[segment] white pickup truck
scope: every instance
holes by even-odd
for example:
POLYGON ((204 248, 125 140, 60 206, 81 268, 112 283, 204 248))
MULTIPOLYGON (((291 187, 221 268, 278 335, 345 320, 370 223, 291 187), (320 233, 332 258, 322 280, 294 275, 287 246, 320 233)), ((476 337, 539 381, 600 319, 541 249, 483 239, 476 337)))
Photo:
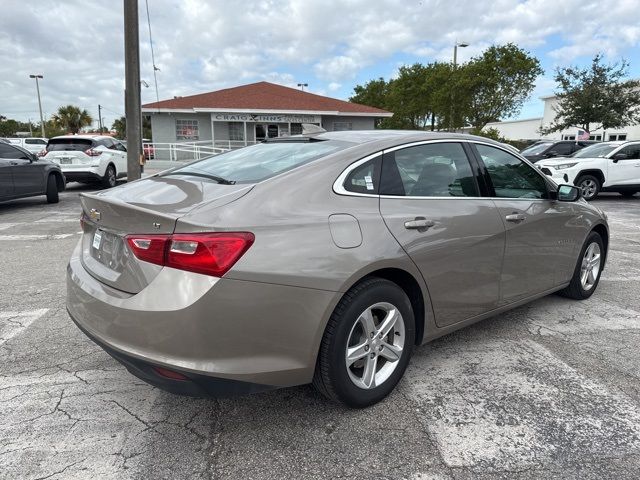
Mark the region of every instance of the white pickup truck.
POLYGON ((573 184, 581 188, 583 198, 590 200, 594 198, 601 192, 617 192, 624 196, 631 196, 640 191, 640 141, 632 142, 613 141, 595 144, 578 151, 568 157, 545 159, 534 164, 559 184, 566 183, 573 184))

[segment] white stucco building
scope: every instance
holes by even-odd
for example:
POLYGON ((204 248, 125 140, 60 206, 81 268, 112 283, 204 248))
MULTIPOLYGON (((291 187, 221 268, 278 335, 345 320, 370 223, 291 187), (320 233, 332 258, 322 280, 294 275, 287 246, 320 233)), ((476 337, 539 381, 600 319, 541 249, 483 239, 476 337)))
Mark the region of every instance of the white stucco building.
MULTIPOLYGON (((544 104, 543 116, 535 118, 490 123, 486 125, 485 129, 494 128, 498 130, 503 137, 509 140, 536 140, 541 138, 545 138, 557 140, 574 140, 576 136, 578 129, 572 129, 545 135, 543 136, 539 131, 540 127, 549 125, 554 119, 556 115, 554 108, 557 104, 557 99, 555 95, 540 97, 544 104)), ((640 139, 640 125, 634 125, 619 129, 604 131, 601 129, 591 132, 590 139, 599 141, 620 140, 636 140, 640 139)))

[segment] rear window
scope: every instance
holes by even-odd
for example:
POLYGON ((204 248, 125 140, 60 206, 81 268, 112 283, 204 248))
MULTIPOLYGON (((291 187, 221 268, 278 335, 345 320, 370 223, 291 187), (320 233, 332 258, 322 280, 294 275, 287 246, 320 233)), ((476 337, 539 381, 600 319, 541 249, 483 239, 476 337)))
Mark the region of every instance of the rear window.
POLYGON ((550 146, 553 145, 553 142, 547 142, 543 143, 539 143, 529 147, 519 152, 523 155, 536 155, 541 153, 545 150, 550 146))
POLYGON ((76 138, 62 138, 60 139, 52 139, 48 141, 47 147, 47 151, 82 151, 86 150, 92 146, 92 140, 88 139, 76 138))
POLYGON ((236 183, 254 183, 271 177, 304 164, 352 146, 350 142, 329 140, 325 141, 287 141, 262 143, 217 155, 172 171, 172 175, 183 173, 207 174, 236 183))

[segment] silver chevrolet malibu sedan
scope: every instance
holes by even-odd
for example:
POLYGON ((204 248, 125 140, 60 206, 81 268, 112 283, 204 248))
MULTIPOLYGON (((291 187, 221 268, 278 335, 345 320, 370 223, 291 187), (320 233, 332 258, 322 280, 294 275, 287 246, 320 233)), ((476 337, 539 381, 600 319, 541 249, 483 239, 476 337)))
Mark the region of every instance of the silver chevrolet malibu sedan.
POLYGON ((324 395, 353 407, 365 407, 383 399, 402 378, 414 347, 470 324, 554 292, 579 300, 593 295, 606 260, 609 237, 606 215, 582 199, 576 186, 557 185, 519 155, 488 139, 464 135, 399 131, 357 131, 314 134, 277 139, 215 156, 99 193, 82 195, 82 237, 68 265, 68 312, 80 329, 135 375, 152 384, 175 393, 222 396, 311 383, 324 395))

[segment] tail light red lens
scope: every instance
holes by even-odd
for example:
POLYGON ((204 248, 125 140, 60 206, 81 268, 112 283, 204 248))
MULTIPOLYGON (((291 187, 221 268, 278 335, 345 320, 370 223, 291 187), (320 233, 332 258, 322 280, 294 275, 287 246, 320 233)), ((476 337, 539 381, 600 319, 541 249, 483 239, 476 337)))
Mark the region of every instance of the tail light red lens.
POLYGON ((101 155, 102 152, 98 150, 91 149, 87 149, 84 153, 89 156, 93 157, 101 155))
POLYGON ((38 158, 39 157, 43 157, 49 152, 45 149, 44 149, 37 153, 38 158))
POLYGON ((176 234, 170 235, 130 235, 125 238, 134 255, 141 260, 156 264, 197 273, 219 277, 224 275, 242 256, 251 246, 256 238, 249 232, 220 232, 214 233, 176 234))

